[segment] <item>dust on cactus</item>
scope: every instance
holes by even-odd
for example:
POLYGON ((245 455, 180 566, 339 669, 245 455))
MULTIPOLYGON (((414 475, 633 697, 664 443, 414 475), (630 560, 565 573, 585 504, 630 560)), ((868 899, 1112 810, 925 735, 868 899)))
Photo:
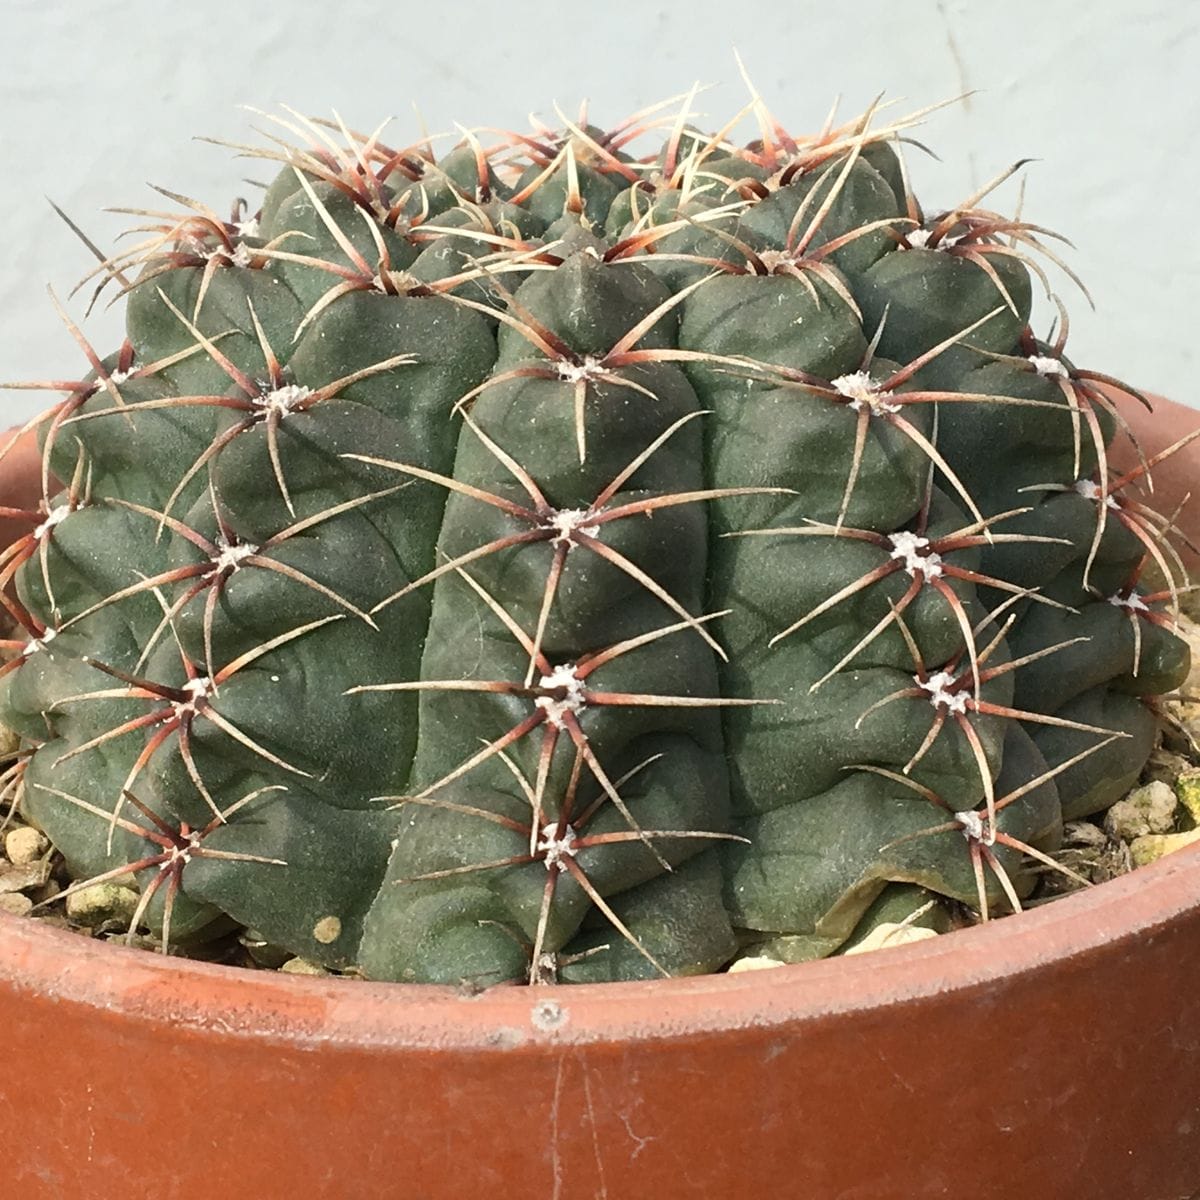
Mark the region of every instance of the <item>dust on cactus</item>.
POLYGON ((77 887, 134 873, 142 892, 134 925, 186 946, 241 926, 305 959, 383 980, 575 982, 714 972, 742 951, 786 962, 830 954, 935 897, 943 915, 1019 910, 1055 862, 1063 821, 1105 810, 1135 781, 1155 738, 1154 698, 1178 686, 1189 662, 1171 626, 1182 575, 1171 523, 1138 498, 1157 459, 1116 476, 1106 450, 1123 426, 1112 392, 1133 390, 1066 357, 1066 314, 1044 338, 1030 328, 1032 296, 1062 267, 1041 227, 984 206, 1014 167, 953 209, 929 213, 914 197, 900 150, 916 116, 884 123, 876 110, 808 137, 788 133, 755 95, 745 111, 759 131, 748 146, 692 126, 691 96, 604 129, 581 120, 527 134, 470 134, 444 154, 294 115, 259 157, 283 164, 255 212, 239 200, 229 220, 190 198, 163 193, 180 210, 135 210, 146 238, 90 276, 126 300, 128 340, 102 358, 60 310, 91 363, 86 377, 24 385, 68 394, 41 419, 46 500, 37 528, 0 558, 7 610, 25 631, 3 673, 0 720, 21 736, 1 786, 63 854, 77 887))

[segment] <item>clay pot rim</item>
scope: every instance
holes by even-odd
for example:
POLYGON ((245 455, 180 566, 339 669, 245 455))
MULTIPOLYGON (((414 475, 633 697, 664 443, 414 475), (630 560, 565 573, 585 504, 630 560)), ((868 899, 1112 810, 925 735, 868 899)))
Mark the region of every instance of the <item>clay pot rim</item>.
POLYGON ((0 985, 54 1001, 103 1009, 120 1018, 203 1028, 218 1036, 397 1050, 509 1050, 524 1043, 567 1044, 649 1041, 802 1023, 834 1014, 868 1010, 949 993, 977 991, 1008 976, 1070 969, 1119 941, 1131 949, 1200 904, 1200 847, 1198 843, 1120 878, 989 925, 874 953, 744 973, 635 983, 575 985, 559 989, 495 988, 472 996, 454 988, 293 976, 177 959, 98 942, 25 919, 0 915, 0 985))

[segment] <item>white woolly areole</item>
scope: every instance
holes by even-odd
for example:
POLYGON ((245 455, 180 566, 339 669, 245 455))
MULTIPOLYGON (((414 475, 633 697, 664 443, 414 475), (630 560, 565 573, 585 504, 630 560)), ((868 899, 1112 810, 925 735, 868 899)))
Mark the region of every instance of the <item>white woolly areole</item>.
POLYGON ((195 714, 198 710, 198 702, 209 697, 213 691, 213 682, 210 678, 202 676, 188 681, 182 685, 180 689, 192 698, 187 702, 181 702, 172 704, 176 715, 181 717, 186 715, 195 714))
POLYGON ((561 729, 565 715, 577 715, 586 705, 583 682, 576 676, 574 664, 563 664, 554 668, 550 674, 540 677, 538 687, 550 691, 565 690, 566 694, 561 700, 550 696, 540 696, 535 699, 535 706, 545 711, 550 724, 561 729))
POLYGON ((832 386, 838 393, 851 401, 848 407, 857 412, 866 407, 871 413, 900 412, 900 407, 886 402, 892 393, 881 389, 878 382, 874 380, 868 371, 862 370, 849 374, 843 375, 831 381, 832 386))
POLYGON ((951 713, 958 714, 965 712, 968 700, 968 694, 951 691, 950 687, 957 682, 955 676, 946 671, 937 671, 924 682, 918 681, 919 686, 929 694, 931 704, 935 706, 945 706, 951 713))
POLYGON ((577 853, 575 846, 577 835, 573 827, 567 824, 560 838, 556 822, 546 824, 541 831, 537 847, 538 852, 545 855, 544 862, 547 870, 559 865, 566 858, 574 858, 577 853))
POLYGON ((961 826, 964 837, 971 841, 981 841, 991 845, 995 840, 994 832, 979 813, 970 810, 954 813, 954 819, 961 826))
POLYGON ((301 385, 289 384, 265 393, 258 398, 257 403, 261 408, 279 413, 281 417, 291 413, 297 404, 308 398, 312 393, 311 389, 301 385))
POLYGON ((957 246, 962 239, 962 235, 954 236, 945 235, 938 239, 935 245, 930 246, 929 240, 935 234, 933 229, 910 229, 905 235, 909 250, 949 250, 950 246, 957 246))
POLYGON ((579 364, 563 361, 555 362, 555 369, 560 379, 566 382, 573 383, 589 380, 603 371, 602 361, 594 356, 588 356, 579 364))
POLYGON ((43 523, 38 526, 34 532, 35 539, 42 539, 67 518, 73 511, 69 505, 61 505, 52 510, 48 515, 43 523))
POLYGON ((244 561, 258 553, 259 547, 249 544, 231 545, 223 541, 217 542, 218 552, 211 560, 215 568, 220 572, 237 572, 244 561))
MULTIPOLYGON (((1100 486, 1092 480, 1083 479, 1076 482, 1072 489, 1085 498, 1093 501, 1098 502, 1101 494, 1100 486)), ((1110 493, 1106 498, 1105 503, 1106 507, 1114 510, 1118 508, 1115 498, 1110 493)))
POLYGON ((406 292, 417 287, 421 286, 421 281, 409 273, 402 271, 389 271, 378 273, 371 277, 371 283, 374 291, 387 296, 399 292, 406 292))
POLYGON ((888 536, 893 547, 889 558, 902 562, 906 571, 913 576, 918 570, 928 579, 939 578, 944 572, 941 556, 934 552, 926 552, 930 544, 929 539, 908 531, 898 531, 888 536))
POLYGON ((800 261, 795 254, 784 250, 768 249, 756 252, 759 259, 769 271, 774 271, 784 265, 793 265, 800 261))
POLYGON ((110 372, 108 377, 110 382, 114 385, 118 386, 126 382, 131 376, 131 372, 119 370, 115 370, 110 372))
POLYGON ((1060 359, 1048 356, 1030 355, 1027 360, 1034 368, 1037 374, 1044 377, 1066 377, 1068 373, 1066 368, 1060 359))
POLYGON ((1127 597, 1118 593, 1108 597, 1108 604, 1134 612, 1146 612, 1150 611, 1148 606, 1137 592, 1131 592, 1127 597))
POLYGON ((909 248, 924 248, 937 251, 948 249, 956 244, 962 239, 958 236, 944 236, 934 245, 929 245, 929 241, 933 235, 933 231, 925 228, 916 228, 904 234, 909 248))
POLYGON ((40 637, 36 639, 31 639, 22 652, 22 656, 27 658, 43 649, 58 636, 58 631, 48 627, 40 637))
POLYGON ((234 222, 234 227, 237 233, 240 238, 249 238, 258 237, 260 233, 260 226, 256 217, 251 217, 243 221, 234 222))
POLYGON ((556 536, 550 540, 553 546, 571 545, 577 532, 588 536, 595 537, 599 531, 599 524, 594 523, 594 515, 590 510, 574 509, 567 509, 554 512, 542 524, 541 529, 556 531, 556 536))
POLYGON ((205 261, 220 260, 226 262, 235 267, 249 267, 253 261, 250 249, 239 241, 232 250, 222 244, 211 248, 198 238, 188 238, 184 244, 205 261))
POLYGON ((203 838, 202 831, 197 830, 188 835, 183 845, 172 846, 170 853, 170 866, 180 861, 184 864, 190 863, 194 853, 200 849, 203 838))

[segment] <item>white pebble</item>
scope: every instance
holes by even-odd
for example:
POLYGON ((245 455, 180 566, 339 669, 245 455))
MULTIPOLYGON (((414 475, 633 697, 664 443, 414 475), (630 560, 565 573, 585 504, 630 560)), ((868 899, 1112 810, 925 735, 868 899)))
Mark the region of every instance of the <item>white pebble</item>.
POLYGON ((49 842, 40 831, 26 826, 21 826, 8 831, 5 840, 5 854, 14 865, 20 866, 29 865, 39 860, 49 847, 49 842))

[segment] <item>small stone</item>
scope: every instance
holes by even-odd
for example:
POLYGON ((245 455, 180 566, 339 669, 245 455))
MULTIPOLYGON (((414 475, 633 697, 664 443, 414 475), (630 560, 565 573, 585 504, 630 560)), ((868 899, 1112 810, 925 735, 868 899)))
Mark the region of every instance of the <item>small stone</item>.
POLYGON ((1173 785, 1179 776, 1192 769, 1189 759, 1160 747, 1153 752, 1145 768, 1143 777, 1146 783, 1158 781, 1173 785))
POLYGON ((43 885, 32 890, 28 893, 35 904, 41 904, 60 894, 65 888, 51 876, 43 885))
POLYGON ((140 895, 140 888, 135 874, 131 873, 126 873, 118 876, 115 876, 107 882, 113 886, 132 891, 140 895))
POLYGON ((24 916, 31 912, 35 903, 27 896, 19 892, 0 894, 0 911, 14 916, 24 916))
POLYGON ((775 968, 787 965, 782 962, 771 957, 754 955, 747 955, 736 960, 727 968, 727 973, 742 973, 775 968))
POLYGON ((1064 843, 1078 846, 1097 847, 1105 846, 1109 840, 1108 836, 1100 827, 1089 821, 1082 820, 1065 823, 1063 833, 1064 843))
POLYGON ((140 898, 137 892, 111 883, 103 883, 84 888, 68 896, 65 902, 67 916, 82 925, 97 926, 109 921, 120 922, 126 924, 133 918, 140 898))
POLYGON ((1200 843, 1200 829, 1182 833, 1168 834, 1153 834, 1140 837, 1131 842, 1130 850, 1135 866, 1144 866, 1183 848, 1200 843))
POLYGON ((1192 769, 1180 774, 1175 783, 1175 793, 1178 799, 1190 815, 1195 825, 1200 826, 1200 770, 1192 769))
POLYGON ((342 924, 338 917, 330 915, 323 918, 316 923, 313 930, 313 936, 316 941, 324 945, 332 944, 341 936, 342 924))
POLYGON ((320 965, 298 957, 290 959, 278 969, 283 973, 311 976, 325 976, 329 973, 320 965))
MULTIPOLYGON (((1089 820, 1080 820, 1064 824, 1062 850, 1054 856, 1061 864, 1094 884, 1104 882, 1126 874, 1134 868, 1127 841, 1109 836, 1102 827, 1089 820)), ((1078 890, 1080 885, 1075 881, 1054 871, 1044 876, 1041 888, 1045 895, 1061 895, 1078 890)))
MULTIPOLYGON (((1186 755, 1189 745, 1195 744, 1200 738, 1200 704, 1192 701, 1178 701, 1169 704, 1169 711, 1183 727, 1183 740, 1176 739, 1176 749, 1182 749, 1186 755)), ((1191 680, 1183 687, 1200 688, 1200 680, 1191 680)), ((1193 663, 1197 661, 1198 650, 1193 649, 1193 663)))
POLYGON ((27 826, 20 826, 9 831, 6 836, 4 845, 6 857, 16 866, 26 866, 39 860, 49 848, 49 843, 45 836, 37 830, 27 826))
POLYGON ((1155 782, 1135 789, 1123 800, 1113 805, 1108 812, 1105 821, 1106 827, 1113 836, 1127 841, 1153 834, 1166 834, 1174 828, 1178 801, 1174 790, 1164 782, 1155 782))
POLYGON ((50 876, 50 862, 48 857, 29 864, 19 866, 0 863, 0 894, 9 894, 34 890, 44 886, 50 876))
POLYGON ((913 924, 906 925, 893 922, 883 922, 871 930, 860 942, 845 950, 844 955, 848 956, 922 941, 939 936, 936 930, 913 924))

